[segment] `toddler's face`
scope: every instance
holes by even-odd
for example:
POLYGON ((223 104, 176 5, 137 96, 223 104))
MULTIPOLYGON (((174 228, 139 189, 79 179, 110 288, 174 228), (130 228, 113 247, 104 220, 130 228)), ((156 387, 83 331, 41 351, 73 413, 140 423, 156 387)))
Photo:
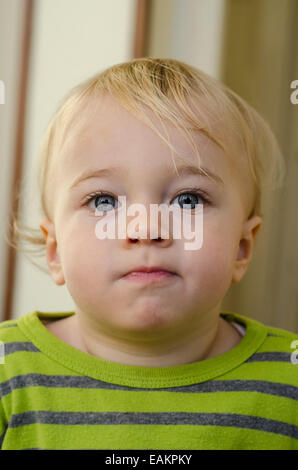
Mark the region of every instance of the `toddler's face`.
MULTIPOLYGON (((261 222, 259 217, 247 218, 253 196, 251 185, 245 175, 245 170, 226 156, 223 151, 202 133, 193 134, 201 155, 202 166, 218 177, 213 179, 193 173, 177 176, 173 164, 169 147, 155 132, 123 108, 110 97, 106 96, 90 105, 93 112, 81 128, 79 135, 70 131, 63 151, 56 162, 55 197, 53 224, 46 218, 40 223, 47 239, 47 259, 52 277, 57 284, 65 283, 75 303, 77 313, 94 321, 107 332, 111 331, 115 334, 129 334, 153 331, 157 334, 164 329, 185 331, 206 325, 218 315, 221 302, 232 282, 238 282, 244 275, 251 257, 254 237, 261 222), (174 204, 179 208, 184 203, 203 203, 203 246, 198 250, 186 251, 185 246, 186 239, 150 239, 150 204, 174 204), (95 233, 96 223, 102 218, 94 213, 99 203, 101 210, 117 209, 117 198, 125 195, 127 207, 135 203, 143 204, 148 210, 147 239, 127 236, 123 239, 98 239, 95 233), (123 277, 126 273, 140 266, 160 266, 176 274, 165 279, 137 281, 123 277), (207 195, 208 203, 195 194, 194 190, 201 191, 207 195), (91 196, 98 191, 105 193, 105 197, 91 196), (180 197, 181 193, 187 193, 186 200, 180 197), (95 176, 86 178, 87 173, 95 176)), ((183 135, 172 126, 166 123, 170 139, 181 158, 175 158, 178 170, 183 165, 197 165, 197 158, 192 148, 183 135)), ((153 118, 156 125, 163 132, 157 119, 153 118)))

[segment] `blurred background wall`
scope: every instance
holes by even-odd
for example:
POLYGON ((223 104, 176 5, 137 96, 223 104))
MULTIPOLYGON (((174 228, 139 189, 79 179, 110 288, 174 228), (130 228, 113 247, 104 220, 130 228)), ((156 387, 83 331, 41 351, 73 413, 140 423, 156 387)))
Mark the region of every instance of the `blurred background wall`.
MULTIPOLYGON (((18 147, 16 142, 18 130, 20 126, 19 113, 22 99, 21 92, 21 86, 24 50, 23 46, 25 35, 25 28, 26 4, 17 0, 5 1, 7 0, 0 0, 0 79, 5 92, 4 101, 1 101, 0 108, 0 162, 1 166, 0 177, 0 270, 0 294, 1 308, 0 319, 6 318, 6 298, 12 296, 12 283, 10 279, 7 279, 8 273, 8 266, 12 264, 11 252, 5 240, 5 234, 10 216, 11 210, 11 199, 13 196, 15 177, 20 177, 20 170, 17 157, 18 147)), ((14 294, 17 295, 17 286, 14 294)))
POLYGON ((225 28, 221 61, 221 77, 224 82, 254 106, 269 123, 277 137, 285 158, 287 173, 284 186, 271 194, 266 202, 266 210, 253 261, 242 283, 232 287, 223 305, 236 310, 241 311, 266 323, 298 332, 298 221, 297 216, 298 184, 298 106, 293 104, 290 99, 292 93, 291 82, 298 78, 298 30, 297 26, 298 4, 297 0, 228 0, 226 3, 225 28))
MULTIPOLYGON (((29 0, 0 0, 1 51, 0 78, 12 92, 4 105, 0 105, 1 119, 1 157, 3 186, 1 183, 1 214, 3 231, 9 219, 9 186, 13 196, 17 182, 15 163, 16 156, 23 161, 20 182, 24 195, 20 206, 25 222, 39 228, 38 197, 34 169, 41 136, 51 115, 61 99, 71 87, 90 75, 115 63, 141 56, 172 57, 188 62, 224 82, 254 106, 267 119, 277 136, 285 156, 287 175, 284 187, 274 192, 267 202, 267 210, 262 229, 257 240, 254 258, 242 283, 232 286, 223 303, 223 310, 235 311, 272 325, 298 332, 298 228, 296 204, 298 193, 298 143, 297 130, 298 108, 290 100, 291 82, 298 78, 298 36, 295 20, 298 16, 298 2, 294 0, 181 0, 59 0, 59 8, 54 0, 32 0, 30 43, 25 52, 23 46, 27 14, 24 7, 29 0), (27 51, 28 67, 23 129, 18 120, 20 84, 22 58, 27 51), (17 127, 24 144, 16 152, 17 127), (10 24, 10 29, 1 26, 10 24)), ((35 309, 47 311, 72 309, 73 304, 65 286, 56 286, 48 275, 41 272, 22 255, 12 257, 1 237, 1 294, 3 302, 2 318, 17 317, 35 309)))

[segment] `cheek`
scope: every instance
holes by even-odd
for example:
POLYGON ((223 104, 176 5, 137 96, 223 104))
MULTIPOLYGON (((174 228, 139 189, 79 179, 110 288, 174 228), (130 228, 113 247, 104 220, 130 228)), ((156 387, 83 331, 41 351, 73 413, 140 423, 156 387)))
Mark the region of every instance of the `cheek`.
POLYGON ((223 297, 231 284, 235 253, 235 245, 232 236, 226 235, 224 230, 220 230, 208 231, 206 230, 201 249, 191 252, 184 251, 185 270, 188 274, 192 288, 197 290, 199 294, 203 292, 207 295, 210 294, 216 295, 219 299, 223 297))
POLYGON ((108 256, 110 251, 107 245, 109 241, 102 240, 98 240, 95 235, 95 224, 88 221, 85 225, 72 223, 67 224, 60 233, 64 234, 59 241, 60 251, 60 256, 66 283, 71 295, 85 295, 87 297, 105 288, 105 271, 108 265, 108 256))

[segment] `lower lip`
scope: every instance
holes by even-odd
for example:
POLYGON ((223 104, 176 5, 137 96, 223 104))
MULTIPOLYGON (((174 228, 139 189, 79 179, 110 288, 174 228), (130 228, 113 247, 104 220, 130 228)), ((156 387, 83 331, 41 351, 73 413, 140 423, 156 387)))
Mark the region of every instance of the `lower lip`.
POLYGON ((172 279, 177 276, 175 274, 165 271, 143 272, 138 271, 140 272, 132 272, 124 276, 124 279, 127 280, 139 282, 143 282, 158 281, 172 279))

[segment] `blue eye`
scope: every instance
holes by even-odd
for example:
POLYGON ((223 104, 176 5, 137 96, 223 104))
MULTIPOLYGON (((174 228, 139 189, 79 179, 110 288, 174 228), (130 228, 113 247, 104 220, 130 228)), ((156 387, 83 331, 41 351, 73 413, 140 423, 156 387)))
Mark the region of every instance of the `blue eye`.
POLYGON ((106 212, 112 209, 116 209, 112 201, 117 202, 115 198, 111 195, 103 193, 97 193, 99 192, 91 194, 86 198, 86 204, 87 204, 92 201, 94 201, 94 207, 90 207, 94 210, 96 210, 106 212))
POLYGON ((194 192, 196 193, 189 192, 185 192, 175 197, 174 202, 177 198, 178 199, 178 203, 182 209, 195 209, 198 204, 207 202, 207 198, 203 197, 200 193, 194 192), (185 206, 187 207, 182 207, 185 206))

